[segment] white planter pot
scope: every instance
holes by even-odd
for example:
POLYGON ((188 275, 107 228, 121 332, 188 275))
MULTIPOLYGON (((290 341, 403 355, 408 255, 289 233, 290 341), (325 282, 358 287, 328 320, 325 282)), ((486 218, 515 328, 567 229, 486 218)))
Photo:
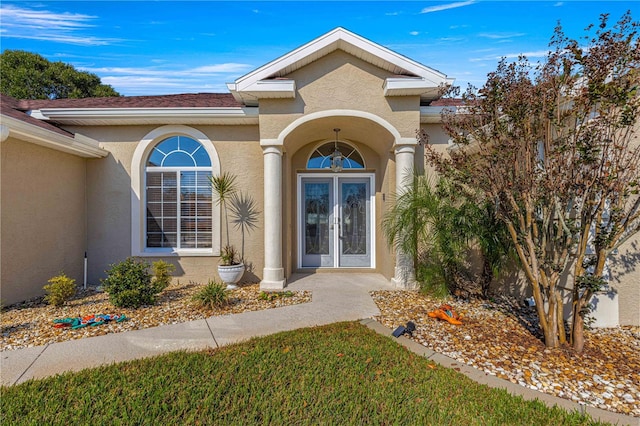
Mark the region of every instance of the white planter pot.
POLYGON ((233 289, 237 287, 235 284, 239 282, 245 271, 245 267, 243 263, 238 265, 225 266, 219 265, 218 268, 218 273, 223 283, 227 284, 227 288, 233 289))

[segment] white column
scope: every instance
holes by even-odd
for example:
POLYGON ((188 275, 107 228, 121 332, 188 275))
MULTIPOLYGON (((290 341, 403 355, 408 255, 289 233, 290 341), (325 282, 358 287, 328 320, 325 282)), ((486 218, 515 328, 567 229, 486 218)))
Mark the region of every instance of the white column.
MULTIPOLYGON (((394 149, 396 164, 396 194, 400 195, 412 186, 412 176, 414 172, 416 138, 404 138, 397 140, 394 149)), ((415 271, 412 257, 397 249, 396 254, 396 263, 394 275, 391 281, 397 287, 407 289, 417 289, 418 285, 415 278, 415 271)))
POLYGON ((283 219, 282 196, 282 146, 261 144, 263 149, 264 169, 264 242, 265 260, 263 272, 263 279, 260 284, 260 289, 283 289, 286 285, 282 257, 282 223, 283 219))

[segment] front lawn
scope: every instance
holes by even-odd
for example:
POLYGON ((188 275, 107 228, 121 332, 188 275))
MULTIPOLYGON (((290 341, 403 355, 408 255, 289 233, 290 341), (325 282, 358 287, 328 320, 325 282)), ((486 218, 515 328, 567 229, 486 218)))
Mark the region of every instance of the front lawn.
POLYGON ((406 350, 388 337, 379 335, 358 323, 340 323, 327 326, 286 332, 207 352, 187 353, 181 352, 63 375, 2 389, 1 406, 4 424, 253 424, 360 424, 545 425, 594 424, 589 417, 511 396, 506 391, 487 388, 454 371, 443 368, 406 350))

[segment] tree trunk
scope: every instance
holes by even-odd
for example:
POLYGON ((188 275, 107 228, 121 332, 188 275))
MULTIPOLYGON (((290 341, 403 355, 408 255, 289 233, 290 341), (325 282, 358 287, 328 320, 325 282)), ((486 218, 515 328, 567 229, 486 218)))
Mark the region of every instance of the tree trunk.
POLYGON ((483 256, 483 268, 481 276, 481 283, 482 289, 481 287, 483 298, 487 298, 493 277, 493 273, 491 265, 486 256, 483 256))
POLYGON ((555 320, 555 313, 551 315, 554 319, 550 321, 548 321, 547 326, 543 329, 545 346, 548 348, 554 348, 558 347, 558 343, 557 324, 555 320))
POLYGON ((551 298, 548 298, 548 310, 545 310, 545 302, 544 298, 545 292, 541 291, 537 285, 533 287, 533 296, 536 306, 536 310, 538 315, 539 323, 541 329, 544 337, 545 346, 549 348, 553 348, 558 346, 557 320, 556 321, 555 303, 551 304, 551 298))
POLYGON ((547 326, 548 330, 545 330, 545 343, 546 347, 551 348, 555 348, 559 346, 558 337, 558 328, 557 305, 557 301, 555 291, 550 290, 548 299, 548 311, 545 313, 547 317, 547 326))
POLYGON ((558 291, 556 293, 557 303, 557 307, 556 309, 557 313, 558 329, 559 343, 562 344, 566 343, 566 335, 564 323, 563 307, 562 298, 558 291))
POLYGON ((571 328, 571 341, 573 349, 578 353, 582 352, 584 348, 584 319, 582 313, 582 304, 579 300, 574 306, 573 315, 573 322, 571 328))

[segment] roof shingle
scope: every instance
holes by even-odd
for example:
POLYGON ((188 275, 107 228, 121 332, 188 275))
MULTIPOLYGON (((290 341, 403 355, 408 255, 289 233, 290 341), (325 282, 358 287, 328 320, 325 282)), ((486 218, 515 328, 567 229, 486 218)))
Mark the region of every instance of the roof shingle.
POLYGON ((47 108, 94 108, 98 109, 103 108, 195 108, 238 107, 242 106, 231 94, 221 93, 197 93, 193 94, 185 94, 150 96, 130 96, 74 99, 34 100, 22 100, 18 101, 19 108, 23 110, 31 110, 47 108))
POLYGON ((0 94, 0 110, 1 114, 21 121, 62 135, 73 138, 74 134, 49 123, 32 117, 25 113, 23 109, 19 106, 22 101, 20 101, 6 95, 0 94))

